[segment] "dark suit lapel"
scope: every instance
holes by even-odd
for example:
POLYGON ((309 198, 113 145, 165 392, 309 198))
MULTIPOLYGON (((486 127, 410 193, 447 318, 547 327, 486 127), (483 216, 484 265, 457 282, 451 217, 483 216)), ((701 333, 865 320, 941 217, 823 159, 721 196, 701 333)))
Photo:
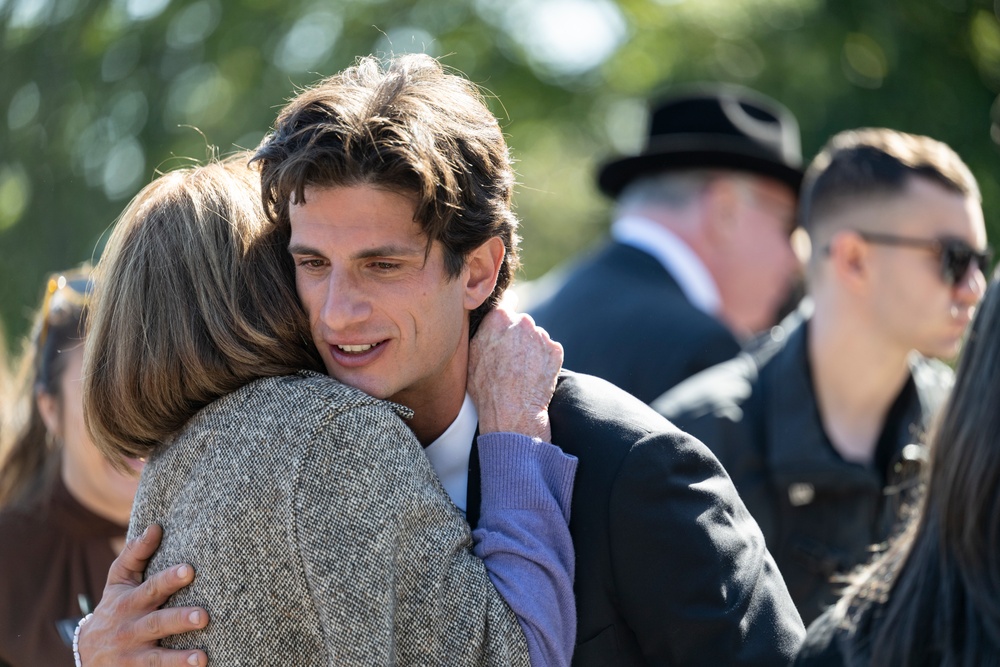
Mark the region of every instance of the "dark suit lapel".
POLYGON ((627 276, 629 280, 639 284, 665 284, 688 300, 673 274, 656 258, 644 250, 616 241, 609 246, 602 262, 622 276, 627 276))
POLYGON ((478 425, 472 442, 469 459, 469 471, 467 483, 466 514, 466 518, 470 528, 474 530, 477 526, 480 515, 481 503, 481 472, 477 441, 479 433, 478 425))

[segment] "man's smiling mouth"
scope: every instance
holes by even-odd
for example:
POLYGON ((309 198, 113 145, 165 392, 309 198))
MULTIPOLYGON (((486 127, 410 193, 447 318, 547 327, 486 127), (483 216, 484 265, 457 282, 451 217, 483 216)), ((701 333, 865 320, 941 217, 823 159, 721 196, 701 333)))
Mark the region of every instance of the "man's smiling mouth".
POLYGON ((378 343, 355 345, 336 345, 335 347, 344 352, 349 353, 360 353, 365 352, 381 344, 380 342, 378 343))

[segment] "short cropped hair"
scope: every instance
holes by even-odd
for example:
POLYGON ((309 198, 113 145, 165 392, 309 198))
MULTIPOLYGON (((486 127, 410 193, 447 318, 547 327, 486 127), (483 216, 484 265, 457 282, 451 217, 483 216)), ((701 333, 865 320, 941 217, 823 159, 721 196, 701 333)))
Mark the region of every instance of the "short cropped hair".
POLYGON ((421 225, 429 243, 442 242, 448 276, 457 277, 469 253, 492 237, 502 238, 507 252, 492 296, 470 316, 472 333, 483 316, 498 303, 518 267, 517 220, 511 209, 514 178, 509 152, 499 123, 485 104, 480 90, 464 77, 446 72, 434 58, 416 53, 392 59, 384 66, 375 57, 360 58, 357 64, 302 91, 280 112, 272 132, 265 138, 252 160, 260 165, 264 207, 279 227, 289 228, 289 205, 305 201, 305 188, 370 185, 412 194, 416 200, 415 221, 421 225))
POLYGON ((311 342, 308 323, 295 292, 294 269, 283 240, 266 217, 260 203, 258 174, 246 166, 248 154, 225 161, 166 173, 144 188, 121 214, 96 270, 84 370, 85 417, 96 444, 113 459, 146 456, 178 430, 201 408, 257 378, 290 374, 303 369, 322 371, 322 363, 311 342))
POLYGON ((925 178, 952 192, 980 201, 981 197, 978 185, 970 170, 957 154, 946 144, 925 136, 914 135, 883 128, 865 128, 841 132, 832 137, 809 166, 804 177, 799 204, 799 223, 813 237, 831 216, 847 208, 902 194, 914 177, 925 178))

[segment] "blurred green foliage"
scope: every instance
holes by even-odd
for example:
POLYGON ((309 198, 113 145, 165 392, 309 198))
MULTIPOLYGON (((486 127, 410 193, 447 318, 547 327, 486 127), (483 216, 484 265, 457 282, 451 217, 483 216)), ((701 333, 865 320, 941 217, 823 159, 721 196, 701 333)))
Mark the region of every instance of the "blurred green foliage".
POLYGON ((532 278, 593 242, 606 229, 609 205, 592 186, 595 164, 612 155, 639 149, 645 130, 645 99, 676 82, 722 79, 748 85, 780 99, 799 116, 807 159, 831 133, 854 126, 882 125, 941 138, 963 155, 981 182, 991 239, 998 239, 997 143, 1000 139, 1000 25, 993 2, 981 0, 465 0, 0 0, 0 317, 12 339, 24 334, 47 273, 92 258, 103 234, 131 196, 155 174, 211 155, 256 146, 283 102, 299 87, 351 64, 357 55, 425 51, 483 86, 508 135, 519 173, 518 212, 523 221, 525 277, 532 278))

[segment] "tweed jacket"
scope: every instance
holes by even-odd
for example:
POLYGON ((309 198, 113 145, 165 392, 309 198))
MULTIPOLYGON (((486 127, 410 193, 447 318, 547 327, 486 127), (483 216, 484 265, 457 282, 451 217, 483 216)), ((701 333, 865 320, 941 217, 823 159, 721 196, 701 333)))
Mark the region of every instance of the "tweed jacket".
POLYGON ((164 538, 146 573, 147 577, 179 561, 193 564, 197 579, 169 601, 172 606, 197 605, 207 609, 212 620, 204 630, 172 637, 162 643, 172 648, 203 647, 215 665, 515 665, 528 667, 525 637, 515 617, 489 580, 483 563, 472 555, 471 533, 456 508, 449 502, 418 442, 400 418, 408 412, 312 372, 258 380, 202 409, 172 440, 153 454, 145 469, 133 509, 129 535, 137 535, 152 521, 164 525, 164 538))
POLYGON ((913 354, 910 360, 910 377, 887 414, 872 466, 845 461, 832 446, 823 426, 811 377, 807 348, 808 320, 781 330, 782 336, 684 382, 652 405, 664 415, 707 444, 722 462, 762 532, 806 625, 837 599, 840 585, 830 578, 846 573, 871 557, 871 545, 883 542, 891 533, 901 512, 909 508, 918 484, 925 455, 923 437, 951 388, 953 374, 944 364, 913 354))
POLYGON ((659 261, 644 251, 621 243, 611 242, 563 273, 558 271, 539 280, 528 295, 527 310, 539 325, 564 346, 566 367, 607 380, 648 403, 684 379, 706 368, 734 357, 740 350, 740 343, 720 321, 698 309, 688 300, 675 280, 659 261))

